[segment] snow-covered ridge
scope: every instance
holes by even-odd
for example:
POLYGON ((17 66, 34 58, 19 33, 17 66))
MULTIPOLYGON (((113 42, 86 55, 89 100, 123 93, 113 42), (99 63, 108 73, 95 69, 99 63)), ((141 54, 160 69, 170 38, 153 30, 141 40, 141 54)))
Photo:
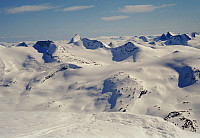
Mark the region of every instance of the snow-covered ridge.
MULTIPOLYGON (((70 41, 45 41, 12 43, 0 42, 0 109, 2 112, 11 111, 22 111, 26 112, 33 111, 37 114, 38 111, 47 112, 71 112, 80 117, 77 113, 88 114, 92 115, 95 111, 97 113, 94 118, 100 118, 98 123, 106 122, 106 120, 102 120, 101 116, 107 118, 116 120, 115 122, 109 121, 106 123, 113 123, 122 126, 122 124, 116 121, 127 122, 130 117, 125 121, 122 117, 130 116, 142 119, 137 123, 142 127, 148 127, 150 122, 146 124, 140 124, 144 121, 151 120, 158 117, 158 125, 166 123, 165 128, 159 129, 156 126, 151 128, 155 131, 155 135, 151 133, 150 137, 153 136, 179 136, 177 132, 183 134, 190 133, 186 131, 191 131, 199 133, 199 121, 200 123, 199 106, 200 62, 200 36, 198 33, 184 34, 179 34, 167 33, 166 35, 152 36, 101 37, 97 38, 81 38, 78 34, 70 41), (123 112, 124 114, 118 113, 118 121, 111 112, 123 112), (169 135, 169 130, 174 130, 178 132, 173 131, 169 135), (168 130, 164 129, 168 126, 170 127, 168 130), (180 130, 179 128, 186 130, 184 131, 180 130)), ((133 122, 124 126, 129 125, 136 129, 133 122)), ((150 132, 144 128, 142 128, 149 133, 142 134, 147 137, 150 132)), ((41 136, 39 132, 35 133, 35 136, 41 136)), ((44 128, 46 133, 50 128, 44 128)), ((88 116, 89 124, 86 125, 92 124, 88 116)), ((28 132, 27 136, 33 134, 28 132)), ((50 130, 54 130, 53 126, 50 130)))

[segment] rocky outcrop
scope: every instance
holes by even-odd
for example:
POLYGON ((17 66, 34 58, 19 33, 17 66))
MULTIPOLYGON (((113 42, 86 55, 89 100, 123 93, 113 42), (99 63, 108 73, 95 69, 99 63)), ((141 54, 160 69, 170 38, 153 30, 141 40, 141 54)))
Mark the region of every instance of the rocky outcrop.
POLYGON ((125 45, 114 48, 111 49, 111 51, 113 56, 112 60, 113 58, 113 61, 117 61, 117 62, 125 60, 130 57, 133 56, 133 61, 135 61, 136 52, 137 53, 139 48, 134 45, 133 43, 129 42, 125 44, 125 45))
POLYGON ((43 53, 43 57, 42 57, 45 63, 48 63, 56 61, 56 60, 53 56, 54 52, 55 52, 57 47, 56 46, 53 42, 54 41, 49 41, 49 40, 47 41, 41 41, 35 42, 37 43, 33 46, 39 53, 43 53))
POLYGON ((144 42, 148 42, 147 38, 145 36, 141 36, 138 38, 144 41, 144 42))
POLYGON ((19 43, 17 46, 22 47, 28 47, 26 43, 24 42, 19 43))
POLYGON ((192 39, 187 35, 185 34, 181 34, 183 35, 179 35, 173 36, 168 40, 164 43, 167 45, 188 45, 188 42, 186 42, 192 39))
POLYGON ((96 40, 92 40, 85 38, 81 39, 82 43, 83 41, 83 46, 87 49, 92 49, 92 50, 105 47, 102 42, 96 40))

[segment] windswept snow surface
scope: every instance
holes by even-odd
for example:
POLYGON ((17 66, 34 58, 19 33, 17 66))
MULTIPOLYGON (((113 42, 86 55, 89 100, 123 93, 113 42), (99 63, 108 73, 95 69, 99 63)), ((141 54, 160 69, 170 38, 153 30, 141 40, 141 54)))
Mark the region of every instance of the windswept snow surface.
POLYGON ((127 36, 119 37, 117 36, 83 39, 77 34, 72 41, 44 41, 32 42, 28 41, 17 43, 12 43, 0 42, 0 131, 0 137, 114 137, 199 137, 200 108, 200 80, 200 35, 195 32, 195 37, 191 34, 180 34, 167 33, 164 39, 160 40, 161 36, 127 36))
POLYGON ((8 112, 6 113, 0 113, 0 117, 4 118, 0 124, 1 129, 0 130, 1 137, 10 138, 14 138, 18 137, 23 138, 46 137, 82 137, 102 137, 100 138, 109 137, 144 138, 158 138, 162 137, 169 138, 177 137, 186 138, 190 137, 197 138, 200 136, 200 134, 196 134, 191 132, 181 130, 181 129, 170 123, 165 121, 161 118, 142 115, 138 115, 127 113, 104 113, 82 114, 72 113, 42 112, 8 112))

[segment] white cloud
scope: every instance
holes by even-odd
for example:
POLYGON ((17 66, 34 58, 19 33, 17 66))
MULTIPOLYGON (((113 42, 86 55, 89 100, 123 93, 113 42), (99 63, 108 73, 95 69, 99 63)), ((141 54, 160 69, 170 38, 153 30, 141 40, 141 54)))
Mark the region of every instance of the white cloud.
POLYGON ((129 18, 129 16, 112 16, 108 17, 102 17, 102 20, 109 21, 116 20, 120 20, 129 18))
POLYGON ((177 4, 165 4, 157 7, 158 8, 162 8, 174 6, 177 4))
POLYGON ((65 7, 63 11, 77 11, 86 9, 91 8, 95 7, 93 6, 95 5, 91 5, 87 6, 74 6, 66 8, 65 7))
POLYGON ((157 9, 158 8, 163 8, 177 5, 175 4, 167 4, 159 6, 149 5, 131 5, 125 6, 121 9, 119 10, 120 12, 129 13, 138 13, 147 12, 151 12, 157 9))
POLYGON ((129 6, 124 6, 121 10, 120 8, 120 12, 128 13, 132 13, 147 12, 154 11, 156 8, 156 6, 150 5, 127 5, 129 6))
POLYGON ((6 12, 10 14, 21 13, 26 12, 41 11, 56 8, 48 5, 25 5, 23 6, 15 7, 7 9, 6 12))

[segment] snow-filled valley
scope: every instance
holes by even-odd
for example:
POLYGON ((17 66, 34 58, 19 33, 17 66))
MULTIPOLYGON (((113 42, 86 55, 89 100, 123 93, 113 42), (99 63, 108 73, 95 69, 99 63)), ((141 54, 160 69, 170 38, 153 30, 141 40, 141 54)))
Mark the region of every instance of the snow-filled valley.
POLYGON ((28 41, 16 43, 0 42, 0 137, 114 137, 196 137, 200 137, 200 61, 200 37, 199 33, 177 34, 168 32, 167 34, 150 36, 126 36, 122 37, 114 36, 104 36, 96 38, 81 38, 78 34, 69 41, 65 40, 55 41, 28 41))

